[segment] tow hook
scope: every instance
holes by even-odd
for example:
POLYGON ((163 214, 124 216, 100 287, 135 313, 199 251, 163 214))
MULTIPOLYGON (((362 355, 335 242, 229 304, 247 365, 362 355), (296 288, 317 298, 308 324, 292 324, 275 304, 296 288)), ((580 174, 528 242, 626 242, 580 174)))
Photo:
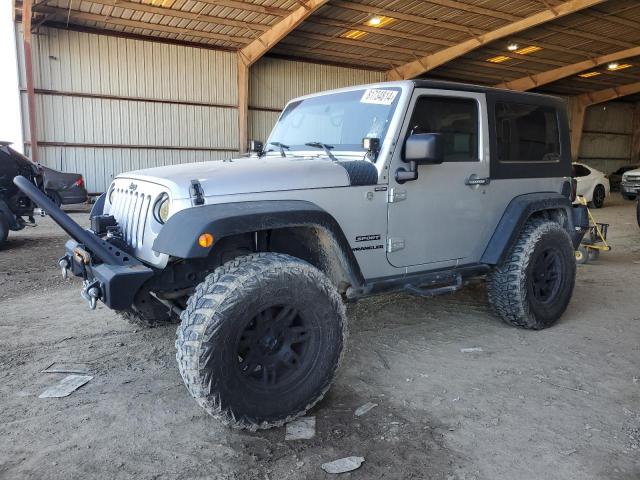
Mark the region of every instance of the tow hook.
POLYGON ((97 302, 97 300, 101 298, 102 294, 99 282, 95 281, 85 280, 83 284, 83 288, 81 292, 82 297, 89 302, 90 308, 91 310, 95 310, 97 302))
POLYGON ((68 271, 70 267, 70 263, 67 257, 66 256, 61 258, 60 259, 58 263, 61 269, 63 278, 65 281, 68 277, 68 271))

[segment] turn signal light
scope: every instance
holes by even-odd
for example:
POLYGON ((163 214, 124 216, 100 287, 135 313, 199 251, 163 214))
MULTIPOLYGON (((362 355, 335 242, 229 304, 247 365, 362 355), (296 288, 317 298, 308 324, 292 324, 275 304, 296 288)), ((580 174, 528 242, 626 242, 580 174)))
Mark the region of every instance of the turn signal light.
POLYGON ((199 246, 203 248, 208 248, 212 246, 214 240, 213 236, 209 233, 203 233, 203 234, 199 236, 198 241, 199 246))

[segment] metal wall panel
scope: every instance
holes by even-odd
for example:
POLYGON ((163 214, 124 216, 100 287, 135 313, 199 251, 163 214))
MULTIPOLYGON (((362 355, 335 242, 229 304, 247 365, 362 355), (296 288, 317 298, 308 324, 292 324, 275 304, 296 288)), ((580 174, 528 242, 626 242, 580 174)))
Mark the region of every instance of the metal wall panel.
POLYGON ((634 104, 616 101, 591 106, 586 110, 579 155, 579 160, 599 170, 609 173, 624 165, 632 162, 631 155, 631 146, 633 127, 634 104))
MULTIPOLYGON (((114 176, 124 171, 169 164, 222 159, 237 154, 238 132, 236 57, 233 53, 64 30, 42 28, 33 38, 34 85, 36 92, 37 125, 40 161, 55 168, 82 173, 91 192, 105 191, 114 176)), ((26 85, 22 47, 22 24, 17 24, 17 40, 24 139, 29 140, 26 85)))
POLYGON ((194 151, 127 148, 113 148, 69 147, 40 146, 39 151, 43 163, 56 169, 73 172, 82 172, 85 178, 87 189, 91 192, 104 192, 117 173, 159 166, 193 162, 200 162, 227 159, 238 153, 234 150, 222 151, 194 151))

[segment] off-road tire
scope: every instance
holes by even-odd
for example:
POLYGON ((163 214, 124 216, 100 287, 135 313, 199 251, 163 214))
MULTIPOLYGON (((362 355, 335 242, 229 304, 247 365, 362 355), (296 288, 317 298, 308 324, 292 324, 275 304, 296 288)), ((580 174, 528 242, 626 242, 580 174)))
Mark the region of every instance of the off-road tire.
POLYGON ((9 234, 9 230, 10 230, 8 222, 6 218, 2 212, 0 212, 0 248, 1 250, 4 246, 7 240, 9 234))
POLYGON ((497 315, 507 323, 519 327, 538 330, 551 326, 558 320, 567 307, 571 297, 575 282, 576 264, 574 251, 570 237, 563 227, 555 222, 539 219, 528 221, 515 244, 502 264, 496 266, 488 276, 487 281, 488 299, 497 315), (544 282, 544 275, 540 278, 538 265, 546 265, 545 260, 553 257, 557 273, 550 278, 553 286, 548 288, 552 290, 546 300, 541 301, 543 290, 538 289, 536 294, 534 287, 539 282, 544 282))
MULTIPOLYGON (((206 411, 231 427, 254 431, 279 426, 305 413, 321 400, 329 388, 340 363, 347 334, 346 312, 340 296, 333 284, 321 271, 304 261, 288 255, 275 253, 258 253, 235 258, 219 267, 198 285, 181 316, 181 323, 177 330, 176 357, 180 373, 189 392, 206 411), (288 367, 284 364, 268 365, 268 355, 280 355, 286 344, 270 343, 267 353, 262 352, 265 367, 251 363, 253 353, 248 353, 243 360, 241 350, 243 342, 262 345, 265 338, 278 328, 290 329, 299 321, 309 329, 297 361, 288 367), (289 306, 295 313, 295 320, 284 324, 278 315, 264 317, 264 312, 289 306), (279 373, 273 374, 279 367, 292 369, 276 383, 279 373), (274 385, 261 383, 271 375, 274 385), (245 333, 255 327, 253 335, 245 333)), ((296 342, 291 341, 286 352, 290 351, 296 342)))
POLYGON ((603 185, 598 184, 594 189, 593 194, 593 198, 592 203, 595 208, 603 208, 604 204, 606 193, 605 189, 603 185))

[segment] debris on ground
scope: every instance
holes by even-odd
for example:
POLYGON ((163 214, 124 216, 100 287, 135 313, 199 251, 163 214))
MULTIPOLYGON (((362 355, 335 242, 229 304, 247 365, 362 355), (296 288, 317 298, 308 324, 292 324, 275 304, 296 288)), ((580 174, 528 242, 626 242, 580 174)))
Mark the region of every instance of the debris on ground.
POLYGON ((57 384, 49 388, 39 395, 39 398, 58 398, 65 397, 71 394, 71 393, 92 380, 93 376, 87 375, 69 375, 63 379, 57 384))
POLYGON ((330 462, 322 464, 321 467, 325 472, 332 474, 336 474, 349 472, 355 470, 361 466, 364 461, 364 457, 352 456, 343 458, 330 462))
POLYGON ((367 402, 355 410, 354 414, 357 418, 367 413, 374 408, 378 406, 378 404, 376 403, 371 402, 367 402))
POLYGON ((54 362, 45 369, 40 372, 43 373, 63 373, 83 375, 88 375, 90 372, 90 368, 87 364, 77 363, 70 363, 54 362))
POLYGON ((483 349, 480 347, 471 347, 467 348, 462 348, 460 349, 461 353, 472 353, 483 352, 483 349))
POLYGON ((289 423, 286 425, 285 440, 304 440, 311 439, 315 436, 316 422, 316 416, 308 416, 306 417, 302 417, 289 423))

